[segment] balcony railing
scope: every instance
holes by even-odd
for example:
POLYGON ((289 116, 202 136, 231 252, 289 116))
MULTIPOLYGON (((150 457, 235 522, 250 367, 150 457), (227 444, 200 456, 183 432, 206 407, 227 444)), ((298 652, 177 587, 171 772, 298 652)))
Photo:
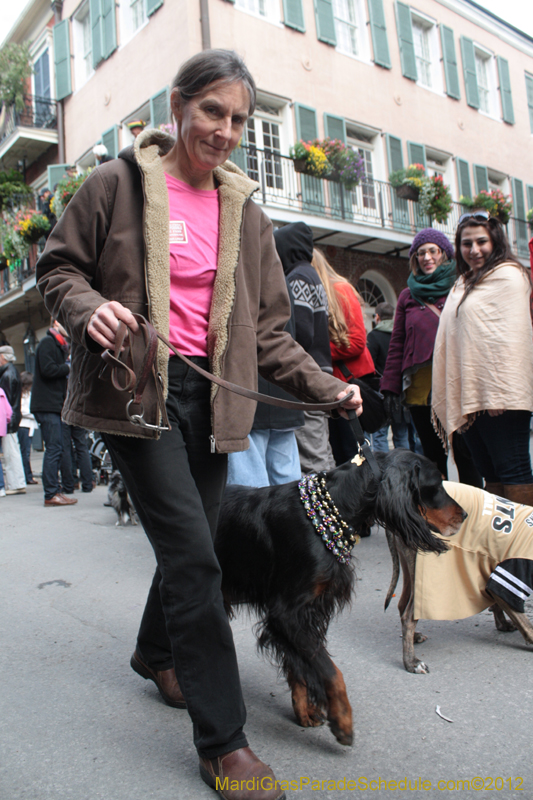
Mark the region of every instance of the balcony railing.
POLYGON ((19 289, 23 284, 25 280, 33 275, 35 271, 35 267, 30 267, 29 258, 19 261, 7 268, 3 269, 0 266, 0 297, 15 289, 19 289))
POLYGON ((19 127, 42 129, 57 129, 57 105, 56 101, 37 96, 27 95, 24 98, 24 108, 18 112, 14 105, 7 108, 3 107, 0 119, 0 143, 14 132, 19 127))
MULTIPOLYGON (((339 221, 349 222, 374 228, 385 230, 413 235, 419 230, 431 226, 442 231, 453 241, 459 217, 465 210, 461 204, 455 202, 446 224, 432 222, 428 216, 421 213, 417 202, 399 198, 390 183, 376 180, 365 181, 351 191, 347 190, 339 183, 312 177, 295 172, 293 160, 269 150, 262 150, 250 146, 237 148, 231 159, 253 179, 259 182, 261 188, 254 198, 271 207, 302 212, 328 218, 330 224, 339 221)), ((506 228, 511 247, 522 257, 528 258, 528 226, 525 220, 511 218, 506 228)))

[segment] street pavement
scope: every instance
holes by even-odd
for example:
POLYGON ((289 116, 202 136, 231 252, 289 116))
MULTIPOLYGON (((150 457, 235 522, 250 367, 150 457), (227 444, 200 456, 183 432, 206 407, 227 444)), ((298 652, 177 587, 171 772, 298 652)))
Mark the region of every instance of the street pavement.
MULTIPOLYGON (((141 527, 116 527, 114 510, 104 507, 106 487, 98 487, 90 494, 77 493, 78 505, 67 508, 44 508, 41 485, 29 487, 26 495, 0 498, 0 662, 0 800, 207 800, 217 795, 200 781, 188 713, 165 706, 152 683, 142 680, 128 665, 154 566, 153 555, 141 527)), ((392 571, 385 536, 376 530, 357 546, 357 596, 352 609, 333 622, 328 647, 345 678, 354 713, 354 747, 340 747, 327 728, 301 729, 294 722, 288 690, 273 666, 257 654, 250 615, 241 612, 233 626, 248 714, 247 732, 252 748, 273 767, 279 778, 298 782, 287 798, 397 798, 406 796, 533 798, 531 661, 533 656, 518 633, 498 633, 488 612, 463 621, 420 623, 419 628, 430 637, 417 651, 431 669, 430 675, 410 675, 403 670, 396 598, 385 614, 382 607, 392 571), (452 723, 442 720, 435 712, 437 704, 452 723), (360 779, 357 789, 350 791, 348 781, 360 779), (364 784, 382 778, 381 784, 364 784)))

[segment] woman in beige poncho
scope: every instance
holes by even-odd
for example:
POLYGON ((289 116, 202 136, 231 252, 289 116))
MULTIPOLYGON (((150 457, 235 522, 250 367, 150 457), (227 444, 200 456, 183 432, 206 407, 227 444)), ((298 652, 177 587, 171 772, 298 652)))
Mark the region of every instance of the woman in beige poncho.
POLYGON ((433 365, 432 402, 434 422, 444 441, 449 441, 454 431, 462 433, 489 491, 528 505, 533 505, 533 480, 529 450, 529 428, 533 402, 533 334, 530 311, 531 282, 528 273, 512 254, 502 226, 497 219, 489 217, 486 211, 461 216, 456 236, 456 254, 459 277, 449 295, 441 317, 436 340, 433 365))

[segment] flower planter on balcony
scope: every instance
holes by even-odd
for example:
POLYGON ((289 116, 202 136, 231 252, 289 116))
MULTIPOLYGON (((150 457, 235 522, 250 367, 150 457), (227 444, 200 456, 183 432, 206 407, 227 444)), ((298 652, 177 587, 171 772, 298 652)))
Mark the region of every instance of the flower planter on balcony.
POLYGON ((293 163, 295 172, 307 174, 307 163, 305 159, 293 159, 293 163))
POLYGON ((405 199, 414 201, 418 201, 420 192, 419 188, 408 184, 404 184, 396 187, 396 192, 398 197, 405 199))

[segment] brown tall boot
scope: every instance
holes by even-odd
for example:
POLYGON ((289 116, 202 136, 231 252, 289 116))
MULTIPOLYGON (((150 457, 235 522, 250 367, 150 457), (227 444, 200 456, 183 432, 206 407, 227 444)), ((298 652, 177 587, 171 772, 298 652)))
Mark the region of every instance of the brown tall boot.
POLYGON ((495 495, 505 497, 504 490, 504 485, 501 483, 492 483, 485 481, 485 485, 484 489, 489 492, 495 495))
POLYGON ((503 496, 514 502, 533 507, 533 484, 521 484, 517 485, 504 485, 504 492, 503 496))

